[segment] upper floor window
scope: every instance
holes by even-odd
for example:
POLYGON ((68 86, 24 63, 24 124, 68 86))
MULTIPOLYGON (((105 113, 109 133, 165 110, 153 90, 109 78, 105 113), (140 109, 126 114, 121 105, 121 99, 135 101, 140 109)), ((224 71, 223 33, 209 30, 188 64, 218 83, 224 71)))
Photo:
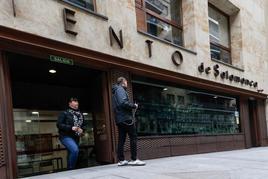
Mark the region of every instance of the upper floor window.
POLYGON ((225 14, 211 5, 209 5, 208 10, 209 20, 209 24, 210 44, 211 58, 214 59, 222 61, 226 63, 231 63, 230 36, 229 20, 229 16, 225 14))
POLYGON ((163 40, 165 40, 171 43, 182 46, 183 44, 182 34, 181 15, 181 0, 136 0, 137 14, 138 29, 146 32, 163 40))
POLYGON ((62 0, 68 3, 72 4, 81 8, 92 11, 95 11, 96 7, 95 9, 95 0, 62 0))

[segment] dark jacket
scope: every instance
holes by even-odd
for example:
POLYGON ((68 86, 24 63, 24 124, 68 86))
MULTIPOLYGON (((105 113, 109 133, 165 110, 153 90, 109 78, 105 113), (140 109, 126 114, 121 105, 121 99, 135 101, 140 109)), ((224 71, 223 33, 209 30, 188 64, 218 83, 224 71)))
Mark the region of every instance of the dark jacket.
MULTIPOLYGON (((74 125, 73 115, 67 110, 62 112, 61 112, 59 116, 58 115, 57 126, 59 133, 60 137, 66 136, 71 137, 78 140, 79 136, 77 136, 75 131, 72 130, 72 128, 74 125)), ((85 129, 85 125, 84 116, 83 118, 83 122, 81 128, 83 131, 84 133, 85 129)))
POLYGON ((112 89, 112 102, 113 108, 115 115, 115 120, 116 124, 118 124, 126 121, 133 120, 132 111, 132 109, 135 109, 136 107, 134 104, 129 101, 129 98, 126 90, 120 85, 114 85, 112 89))

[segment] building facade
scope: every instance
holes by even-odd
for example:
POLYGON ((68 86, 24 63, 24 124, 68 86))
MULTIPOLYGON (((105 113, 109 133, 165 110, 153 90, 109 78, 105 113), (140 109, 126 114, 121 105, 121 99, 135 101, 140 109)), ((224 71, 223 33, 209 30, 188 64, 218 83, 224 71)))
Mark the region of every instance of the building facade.
MULTIPOLYGON (((66 168, 66 150, 59 142, 56 125, 57 115, 66 108, 66 100, 73 95, 79 98, 80 105, 87 122, 87 130, 80 142, 79 168, 116 162, 116 152, 117 130, 114 122, 111 101, 111 88, 119 76, 125 76, 129 81, 130 86, 128 90, 131 99, 139 104, 140 108, 136 113, 138 138, 138 154, 141 159, 146 159, 191 154, 250 148, 267 145, 267 123, 268 65, 267 55, 268 49, 267 13, 268 3, 264 0, 250 0, 246 1, 232 0, 102 0, 44 0, 40 1, 14 0, 1 0, 0 5, 0 155, 0 178, 12 178, 36 175, 51 172, 59 172, 66 168)), ((129 157, 129 145, 125 149, 129 157)))

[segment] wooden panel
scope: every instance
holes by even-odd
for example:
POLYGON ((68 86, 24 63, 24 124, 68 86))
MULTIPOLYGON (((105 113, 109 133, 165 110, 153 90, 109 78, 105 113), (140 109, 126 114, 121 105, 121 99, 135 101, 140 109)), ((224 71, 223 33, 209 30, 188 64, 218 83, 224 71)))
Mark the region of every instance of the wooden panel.
MULTIPOLYGON (((245 143, 244 134, 235 134, 233 135, 209 136, 177 136, 172 137, 168 136, 146 137, 139 138, 138 143, 138 152, 139 156, 143 159, 149 159, 163 157, 184 155, 200 153, 205 153, 223 151, 233 150, 240 149, 245 149, 245 143)), ((129 147, 127 147, 126 150, 128 157, 130 154, 129 147)))
POLYGON ((7 61, 3 52, 0 51, 0 106, 0 127, 1 139, 0 144, 1 144, 0 148, 2 167, 0 167, 1 170, 6 172, 0 173, 4 175, 5 175, 7 179, 11 179, 15 178, 16 172, 16 150, 14 130, 12 111, 12 102, 9 72, 7 61), (7 144, 7 140, 9 144, 8 146, 7 144))
POLYGON ((6 163, 7 163, 5 154, 6 146, 4 130, 2 130, 2 126, 3 127, 5 123, 5 119, 4 110, 5 110, 4 103, 4 93, 5 89, 4 68, 4 61, 1 51, 0 52, 0 169, 1 173, 0 174, 0 178, 7 178, 7 168, 6 163))
POLYGON ((226 142, 218 142, 217 145, 217 151, 222 151, 233 150, 234 148, 234 142, 232 141, 228 141, 226 142))
POLYGON ((2 133, 1 126, 0 127, 0 167, 3 167, 5 165, 6 161, 5 160, 4 149, 2 137, 2 133))
POLYGON ((235 135, 233 136, 234 142, 234 149, 244 149, 246 147, 245 144, 245 135, 241 134, 237 134, 239 135, 235 135))
POLYGON ((217 151, 223 151, 230 150, 234 149, 234 140, 232 135, 228 135, 224 136, 217 136, 217 151))
POLYGON ((93 115, 94 120, 93 121, 93 125, 95 130, 94 135, 96 154, 96 161, 102 163, 112 163, 114 159, 112 155, 111 124, 110 117, 109 94, 108 80, 106 72, 102 72, 100 76, 95 77, 98 82, 99 80, 100 84, 96 85, 96 89, 100 94, 100 96, 96 95, 95 95, 93 100, 98 101, 97 107, 93 115))
POLYGON ((227 135, 223 136, 217 136, 217 142, 219 143, 224 142, 228 142, 233 141, 233 135, 227 135))
POLYGON ((216 152, 217 150, 217 142, 216 144, 217 139, 216 136, 201 136, 197 138, 197 153, 201 153, 216 152))
POLYGON ((197 139, 196 137, 180 136, 181 137, 177 136, 179 137, 172 137, 170 140, 170 142, 171 146, 175 146, 188 145, 195 145, 197 143, 197 139))
POLYGON ((135 6, 138 8, 142 8, 143 6, 143 0, 135 0, 135 6))
POLYGON ((241 97, 240 100, 240 116, 242 132, 245 134, 245 142, 246 148, 250 148, 252 146, 251 137, 250 127, 248 107, 248 99, 246 98, 241 97))
POLYGON ((216 152, 217 150, 217 144, 215 143, 207 143, 205 144, 201 144, 197 145, 197 153, 203 153, 216 152))
POLYGON ((136 14, 137 30, 145 32, 147 31, 146 24, 146 14, 144 10, 143 4, 144 4, 143 0, 135 0, 136 14))
POLYGON ((197 138, 195 137, 173 137, 170 139, 171 155, 175 156, 178 155, 185 155, 190 154, 197 153, 197 138))
POLYGON ((234 143, 234 147, 233 145, 234 149, 244 149, 245 147, 245 141, 243 140, 241 141, 235 141, 234 143))
POLYGON ((153 139, 149 138, 145 139, 144 138, 138 140, 138 157, 142 159, 151 159, 156 158, 167 157, 171 156, 170 147, 170 142, 169 138, 155 138, 153 139))
POLYGON ((265 106, 265 100, 258 100, 257 103, 257 107, 258 109, 257 114, 259 127, 260 131, 259 130, 260 136, 260 140, 261 140, 260 142, 261 146, 267 146, 267 125, 266 121, 265 106))
POLYGON ((145 32, 147 31, 146 24, 146 15, 144 11, 145 10, 139 9, 141 8, 136 8, 136 18, 137 26, 137 30, 145 32))
POLYGON ((234 135, 233 137, 235 142, 236 141, 244 141, 244 137, 245 138, 243 134, 237 134, 239 135, 234 135))
POLYGON ((0 178, 2 179, 6 179, 7 178, 6 169, 5 167, 0 167, 0 178))
POLYGON ((217 139, 216 136, 201 136, 197 138, 197 143, 202 145, 203 144, 207 144, 216 143, 217 139))

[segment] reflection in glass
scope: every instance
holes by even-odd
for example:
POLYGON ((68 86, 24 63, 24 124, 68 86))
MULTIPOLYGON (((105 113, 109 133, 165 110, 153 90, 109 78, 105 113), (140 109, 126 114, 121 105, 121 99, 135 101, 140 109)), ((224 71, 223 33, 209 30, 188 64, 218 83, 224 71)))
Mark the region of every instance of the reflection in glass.
MULTIPOLYGON (((58 115, 61 111, 28 110, 26 109, 13 109, 16 142, 17 158, 18 176, 22 177, 40 174, 53 172, 62 170, 66 168, 66 164, 67 152, 64 146, 62 146, 58 138, 58 130, 56 127, 56 122, 58 115)), ((84 113, 85 117, 86 125, 86 131, 85 135, 81 138, 80 143, 81 150, 80 151, 80 157, 79 159, 81 164, 88 166, 90 158, 89 154, 91 153, 94 145, 94 141, 92 113, 84 113)))
POLYGON ((180 0, 146 0, 145 2, 146 8, 150 10, 164 18, 175 22, 178 24, 182 23, 181 22, 180 17, 180 13, 181 5, 180 0))
POLYGON ((94 8, 94 4, 93 0, 65 0, 68 1, 79 6, 89 10, 94 11, 95 9, 94 8))
POLYGON ((231 55, 229 51, 223 49, 216 46, 217 45, 210 44, 210 48, 211 56, 212 59, 220 60, 226 63, 231 63, 231 55))
POLYGON ((171 86, 167 86, 163 83, 153 83, 146 80, 134 80, 133 82, 134 100, 139 103, 140 108, 137 113, 137 123, 138 133, 140 136, 153 135, 175 135, 198 134, 206 135, 223 134, 232 134, 240 132, 239 112, 237 99, 233 97, 198 91, 199 90, 192 90, 171 86))
POLYGON ((210 39, 211 41, 219 44, 226 47, 229 47, 230 43, 229 36, 229 30, 228 17, 215 10, 215 9, 209 6, 209 25, 210 39))
POLYGON ((172 43, 182 46, 182 32, 181 30, 166 23, 150 15, 147 15, 147 29, 148 33, 155 36, 172 43))
POLYGON ((209 10, 209 28, 211 47, 211 58, 218 60, 220 60, 226 63, 231 63, 230 46, 230 40, 229 33, 230 35, 229 28, 229 24, 228 17, 223 14, 217 10, 209 6, 208 8, 209 10))

